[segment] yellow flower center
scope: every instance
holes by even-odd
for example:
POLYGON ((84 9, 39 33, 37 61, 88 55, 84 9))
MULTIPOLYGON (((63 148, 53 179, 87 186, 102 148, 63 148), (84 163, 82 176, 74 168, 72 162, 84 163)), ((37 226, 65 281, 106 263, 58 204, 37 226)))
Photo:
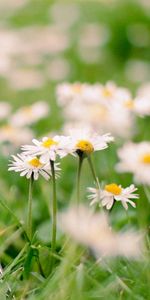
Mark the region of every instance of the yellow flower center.
POLYGON ((46 148, 50 148, 51 146, 59 144, 57 142, 50 138, 47 138, 46 140, 42 142, 42 146, 46 148))
POLYGON ((28 106, 24 107, 23 106, 22 111, 23 113, 28 116, 32 116, 33 114, 32 107, 28 106))
POLYGON ((72 86, 72 90, 73 92, 78 94, 81 93, 82 89, 82 85, 78 84, 76 84, 72 86))
POLYGON ((77 150, 79 150, 88 154, 92 153, 94 151, 94 147, 93 146, 89 141, 85 140, 80 140, 76 145, 77 150))
POLYGON ((150 164, 150 153, 148 153, 144 154, 141 158, 141 162, 145 164, 150 164))
POLYGON ((124 104, 125 107, 131 109, 135 108, 134 107, 134 101, 132 100, 127 100, 124 104))
POLYGON ((9 125, 3 125, 5 126, 1 127, 2 131, 3 129, 6 134, 9 133, 13 133, 14 132, 14 128, 9 125))
POLYGON ((112 96, 112 92, 107 88, 104 88, 103 91, 103 96, 106 97, 111 97, 112 96))
POLYGON ((42 163, 40 161, 37 157, 35 157, 28 161, 28 162, 31 166, 37 168, 42 167, 42 163))
POLYGON ((104 188, 106 191, 111 193, 115 195, 120 195, 122 190, 121 187, 114 183, 106 185, 105 184, 105 188, 104 188))

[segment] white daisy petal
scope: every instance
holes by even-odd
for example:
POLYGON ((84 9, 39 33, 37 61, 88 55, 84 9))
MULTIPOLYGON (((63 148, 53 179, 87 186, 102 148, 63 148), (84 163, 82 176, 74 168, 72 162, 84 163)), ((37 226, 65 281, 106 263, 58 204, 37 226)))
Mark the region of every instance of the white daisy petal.
MULTIPOLYGON (((13 160, 10 162, 8 170, 11 171, 20 172, 20 176, 26 176, 27 179, 29 179, 33 173, 34 180, 37 180, 39 176, 39 174, 45 178, 47 180, 50 178, 51 174, 51 169, 50 164, 49 162, 43 163, 43 162, 40 157, 34 156, 25 155, 24 153, 20 153, 22 154, 17 154, 17 156, 13 156, 13 160)), ((59 165, 60 164, 56 163, 54 165, 56 175, 56 179, 58 177, 58 173, 60 170, 59 165)))
POLYGON ((136 208, 136 204, 132 201, 129 199, 137 199, 139 196, 136 194, 134 194, 134 191, 138 190, 137 189, 133 184, 126 188, 122 188, 122 186, 115 183, 110 183, 112 184, 105 185, 104 189, 99 188, 99 189, 92 188, 88 188, 88 191, 92 194, 88 195, 88 200, 92 200, 90 206, 92 203, 92 205, 98 202, 108 209, 108 210, 111 209, 114 203, 114 200, 118 201, 116 202, 120 201, 125 209, 128 209, 128 202, 132 207, 136 208))

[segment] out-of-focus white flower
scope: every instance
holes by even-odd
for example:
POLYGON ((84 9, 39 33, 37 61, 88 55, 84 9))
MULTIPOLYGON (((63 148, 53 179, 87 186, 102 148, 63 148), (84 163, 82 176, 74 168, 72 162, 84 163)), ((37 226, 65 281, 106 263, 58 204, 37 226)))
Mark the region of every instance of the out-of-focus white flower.
POLYGON ((72 83, 67 83, 59 84, 57 87, 56 91, 58 102, 61 106, 70 104, 70 102, 74 100, 79 102, 79 106, 80 105, 80 101, 90 102, 94 101, 95 102, 99 101, 100 93, 99 85, 98 84, 92 85, 85 83, 75 82, 77 83, 70 84, 72 83))
POLYGON ((9 103, 5 102, 0 102, 0 120, 3 120, 4 119, 10 114, 11 110, 11 105, 9 103))
POLYGON ((29 0, 21 0, 23 1, 17 0, 12 0, 11 2, 8 0, 1 0, 0 5, 1 12, 9 14, 18 9, 23 7, 28 1, 29 0))
POLYGON ((87 154, 91 154, 92 152, 102 150, 107 148, 109 143, 115 140, 114 139, 110 134, 99 135, 96 133, 85 128, 84 129, 76 130, 72 130, 70 133, 70 137, 71 141, 70 141, 73 151, 78 153, 79 151, 84 153, 87 154))
POLYGON ((97 257, 100 256, 107 256, 111 257, 115 256, 120 255, 128 257, 137 258, 141 253, 143 247, 141 236, 139 233, 130 231, 122 233, 117 233, 113 231, 109 225, 108 218, 104 213, 98 213, 92 214, 91 210, 81 206, 77 208, 72 208, 65 212, 59 215, 59 225, 61 230, 68 234, 76 241, 92 249, 97 257))
POLYGON ((149 96, 145 97, 147 96, 139 97, 135 98, 134 102, 133 103, 133 110, 137 115, 142 116, 149 116, 150 114, 150 94, 149 96))
POLYGON ((19 30, 18 33, 20 39, 20 43, 18 51, 23 54, 26 53, 37 53, 41 55, 49 54, 53 54, 56 55, 63 52, 64 51, 68 48, 70 43, 68 33, 58 24, 53 24, 55 25, 47 26, 33 26, 25 28, 19 30), (28 43, 25 42, 28 40, 28 43))
MULTIPOLYGON (((33 176, 33 179, 36 180, 38 179, 39 175, 41 175, 47 180, 49 179, 51 175, 51 171, 50 164, 48 163, 44 164, 39 157, 27 156, 22 153, 23 154, 17 154, 17 156, 12 155, 13 161, 10 162, 8 171, 11 171, 20 172, 20 176, 26 176, 27 180, 28 179, 32 176, 33 176)), ((55 168, 56 172, 61 169, 58 168, 58 164, 55 164, 55 168)))
POLYGON ((100 102, 106 105, 110 105, 111 107, 111 103, 112 101, 117 103, 118 102, 122 103, 123 102, 129 99, 131 99, 131 94, 129 90, 125 88, 121 87, 118 87, 114 82, 108 81, 105 85, 101 85, 100 88, 100 102))
POLYGON ((39 70, 21 69, 15 69, 17 70, 10 71, 10 72, 7 77, 12 87, 18 90, 31 89, 38 89, 42 87, 44 85, 45 81, 43 75, 39 70))
POLYGON ((24 106, 18 109, 18 111, 13 114, 10 119, 10 123, 14 126, 21 127, 27 125, 29 125, 45 117, 49 114, 50 108, 47 102, 43 101, 40 101, 36 102, 30 106, 24 106))
POLYGON ((140 183, 150 185, 150 142, 144 141, 139 143, 134 143, 130 142, 125 144, 120 150, 119 148, 118 154, 120 161, 117 165, 116 167, 117 171, 122 172, 130 172, 134 174, 134 178, 137 183, 140 183))
POLYGON ((148 82, 143 84, 142 84, 137 91, 137 95, 133 103, 133 111, 135 111, 135 113, 141 116, 145 116, 150 115, 150 83, 148 82))
POLYGON ((57 94, 58 99, 58 103, 61 105, 70 104, 70 101, 77 100, 75 101, 89 103, 93 104, 92 103, 94 102, 105 105, 105 106, 112 105, 112 102, 118 102, 122 103, 124 101, 131 99, 131 94, 128 89, 121 87, 115 86, 117 85, 113 82, 108 82, 104 85, 100 84, 97 83, 92 85, 93 84, 81 83, 77 82, 72 84, 68 83, 61 84, 57 86, 56 94, 57 94))
POLYGON ((32 140, 33 136, 33 131, 27 128, 21 128, 15 127, 9 124, 7 125, 5 125, 0 128, 0 143, 8 142, 12 144, 16 147, 20 146, 21 144, 26 143, 32 140))
POLYGON ((65 28, 69 27, 75 23, 78 20, 80 12, 79 8, 77 4, 78 3, 54 3, 50 8, 50 15, 53 21, 54 22, 65 28))
POLYGON ((49 64, 47 67, 47 69, 48 77, 52 80, 57 81, 66 79, 69 76, 71 68, 69 62, 63 58, 59 57, 61 58, 58 57, 58 58, 53 59, 49 64))
POLYGON ((132 60, 127 61, 125 68, 125 74, 128 80, 130 80, 132 82, 136 82, 138 83, 143 82, 148 80, 150 75, 149 66, 149 61, 136 60, 134 59, 132 60))
POLYGON ((96 203, 98 203, 103 206, 106 206, 106 209, 111 209, 115 201, 120 201, 125 209, 127 210, 128 208, 128 203, 132 205, 130 206, 136 207, 135 202, 134 202, 130 199, 137 199, 138 197, 138 195, 136 194, 132 194, 138 189, 132 184, 126 188, 122 188, 122 186, 115 183, 110 183, 112 184, 104 185, 106 186, 102 189, 100 188, 98 189, 89 187, 88 190, 91 194, 88 197, 91 201, 90 205, 92 205, 96 203))
POLYGON ((55 135, 53 138, 49 137, 44 137, 41 141, 34 139, 32 141, 34 145, 26 145, 22 146, 22 149, 25 154, 30 155, 41 155, 41 161, 46 162, 47 162, 50 160, 54 161, 55 160, 57 155, 58 155, 62 158, 72 151, 70 144, 70 138, 68 137, 55 135))
POLYGON ((142 86, 141 84, 137 91, 137 97, 148 97, 149 99, 150 91, 150 82, 145 82, 147 83, 143 83, 142 86))
POLYGON ((63 106, 64 112, 65 117, 67 121, 79 123, 85 122, 85 124, 89 123, 90 127, 97 131, 102 130, 102 132, 107 132, 111 131, 112 134, 117 135, 123 137, 129 137, 132 133, 131 127, 133 129, 134 114, 132 110, 129 106, 129 102, 131 102, 132 96, 128 89, 121 87, 116 86, 114 82, 109 82, 104 85, 98 84, 75 83, 73 84, 66 83, 58 85, 57 90, 57 96, 59 105, 63 106))
POLYGON ((104 24, 91 23, 87 23, 82 27, 80 28, 79 39, 79 44, 81 48, 82 46, 85 50, 88 48, 96 48, 103 45, 108 41, 109 37, 109 31, 108 27, 104 24))

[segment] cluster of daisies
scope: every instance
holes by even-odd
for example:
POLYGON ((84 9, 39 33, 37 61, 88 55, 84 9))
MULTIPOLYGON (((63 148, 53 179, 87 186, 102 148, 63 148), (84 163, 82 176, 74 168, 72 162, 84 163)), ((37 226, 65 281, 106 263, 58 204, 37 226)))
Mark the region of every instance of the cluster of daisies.
POLYGON ((113 135, 121 137, 128 137, 134 134, 135 128, 135 124, 136 116, 144 117, 150 115, 150 94, 149 92, 150 88, 150 84, 146 84, 138 89, 136 97, 133 97, 131 93, 127 88, 119 87, 113 82, 108 82, 104 85, 98 83, 94 84, 81 83, 77 82, 72 84, 68 83, 59 84, 56 91, 58 103, 63 109, 66 121, 64 130, 67 132, 68 128, 75 126, 81 127, 83 123, 86 124, 95 130, 110 131, 113 135))
POLYGON ((85 155, 89 155, 95 151, 102 150, 108 147, 109 142, 113 141, 113 137, 109 134, 99 135, 88 130, 76 130, 73 132, 71 132, 69 136, 57 135, 53 137, 45 137, 40 140, 33 139, 33 145, 25 145, 21 147, 22 151, 21 153, 14 156, 13 154, 13 160, 10 164, 9 170, 12 170, 16 172, 20 172, 20 176, 25 176, 29 179, 32 175, 34 180, 38 179, 39 175, 42 175, 45 179, 49 179, 51 175, 51 170, 50 163, 51 161, 55 162, 54 166, 55 164, 56 171, 60 170, 58 166, 60 164, 56 162, 57 157, 61 159, 69 154, 77 156, 80 153, 84 153, 85 155))
MULTIPOLYGON (((16 155, 12 155, 13 159, 10 163, 9 168, 10 171, 20 172, 20 176, 26 176, 28 179, 32 177, 36 181, 40 175, 43 176, 48 181, 52 175, 51 165, 50 161, 54 162, 56 177, 60 174, 60 159, 70 154, 74 156, 85 158, 91 156, 92 152, 103 150, 107 148, 109 143, 115 139, 109 134, 99 135, 87 129, 83 129, 81 130, 72 130, 68 136, 57 135, 53 137, 45 137, 40 140, 33 139, 32 145, 25 145, 21 147, 22 152, 16 155)), ((138 178, 138 182, 150 184, 150 143, 143 142, 138 145, 131 143, 123 146, 123 148, 118 151, 120 160, 115 169, 119 171, 128 171, 134 173, 135 177, 135 182, 138 178)), ((99 204, 100 207, 104 207, 109 210, 113 207, 114 203, 120 201, 125 209, 128 209, 128 204, 131 204, 132 208, 136 206, 134 200, 138 199, 138 195, 134 192, 138 189, 132 184, 125 188, 124 188, 116 183, 108 183, 104 185, 95 182, 96 187, 89 187, 88 190, 89 194, 87 198, 91 201, 90 205, 99 204)))
MULTIPOLYGON (((68 155, 78 158, 77 195, 77 202, 75 207, 69 208, 66 212, 59 214, 59 225, 62 230, 73 238, 78 242, 91 248, 95 255, 110 256, 122 255, 134 257, 138 256, 143 246, 143 242, 140 233, 131 231, 123 233, 116 233, 110 228, 108 217, 104 212, 106 209, 110 211, 116 203, 120 202, 126 211, 129 204, 135 208, 136 206, 136 201, 139 197, 136 186, 133 183, 126 187, 114 182, 100 183, 95 172, 91 157, 95 151, 104 151, 115 138, 109 133, 103 134, 98 133, 100 127, 103 132, 105 127, 116 134, 123 135, 123 131, 127 132, 127 126, 130 126, 136 115, 144 116, 150 114, 150 99, 146 96, 146 88, 138 91, 139 95, 133 100, 130 92, 126 89, 117 87, 114 83, 108 82, 105 86, 98 84, 93 85, 76 83, 59 85, 57 89, 57 93, 59 104, 64 107, 66 115, 70 120, 74 122, 68 134, 64 135, 57 135, 44 137, 39 140, 33 139, 31 145, 23 145, 19 154, 13 155, 9 167, 9 171, 19 172, 20 176, 24 176, 28 179, 36 180, 41 176, 48 180, 52 177, 53 183, 53 203, 52 221, 53 227, 52 248, 55 252, 56 240, 56 206, 55 179, 59 176, 61 168, 60 164, 61 160, 68 155), (82 164, 85 159, 87 159, 93 175, 95 186, 87 188, 88 192, 88 200, 89 208, 80 205, 80 179, 82 164), (94 213, 89 207, 93 205, 100 207, 100 213, 94 213), (74 128, 77 120, 79 128, 74 128)), ((129 172, 133 174, 133 182, 139 184, 150 185, 150 142, 146 141, 136 143, 130 142, 125 143, 118 151, 118 156, 119 160, 115 168, 117 172, 129 172)), ((17 116, 13 118, 13 122, 24 122, 22 117, 17 116)))

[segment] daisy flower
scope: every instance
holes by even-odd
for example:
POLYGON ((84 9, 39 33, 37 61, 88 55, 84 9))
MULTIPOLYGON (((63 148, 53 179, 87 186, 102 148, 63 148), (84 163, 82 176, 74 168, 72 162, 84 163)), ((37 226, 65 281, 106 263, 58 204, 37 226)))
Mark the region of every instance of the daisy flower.
POLYGON ((12 124, 6 124, 8 125, 3 125, 0 129, 0 143, 6 143, 8 142, 12 144, 16 147, 20 146, 23 143, 29 142, 33 137, 33 133, 31 129, 27 128, 20 128, 10 125, 12 124))
POLYGON ((71 152, 70 144, 70 140, 69 137, 55 135, 53 138, 49 137, 45 137, 40 141, 36 139, 32 139, 33 145, 26 145, 22 146, 22 149, 25 154, 30 155, 40 155, 41 157, 41 161, 46 162, 47 162, 50 160, 55 161, 56 159, 57 154, 62 158, 71 152))
POLYGON ((146 97, 149 97, 150 93, 150 82, 145 82, 147 83, 143 83, 139 88, 137 92, 137 95, 141 97, 141 96, 144 97, 142 96, 146 97))
POLYGON ((82 102, 86 102, 84 103, 91 102, 99 101, 100 92, 99 85, 100 84, 93 84, 95 85, 84 83, 77 82, 72 84, 70 83, 59 84, 57 87, 56 92, 57 99, 60 106, 65 106, 69 104, 69 106, 72 101, 74 101, 77 103, 78 100, 78 104, 82 102))
POLYGON ((82 153, 89 155, 90 154, 95 151, 97 151, 105 149, 108 147, 108 143, 114 141, 114 138, 108 133, 103 135, 99 135, 96 133, 95 133, 88 129, 83 129, 81 130, 77 130, 71 131, 70 140, 72 147, 73 151, 79 154, 82 153))
POLYGON ((137 199, 138 197, 138 195, 136 194, 132 194, 138 189, 132 184, 126 188, 122 188, 122 186, 115 183, 110 183, 112 184, 105 185, 104 189, 88 188, 88 191, 92 193, 87 197, 91 200, 90 206, 96 203, 98 203, 107 209, 111 209, 115 201, 120 201, 125 209, 127 210, 128 208, 128 203, 131 204, 132 207, 136 207, 135 203, 130 199, 137 199))
POLYGON ((38 101, 29 106, 24 106, 20 108, 12 115, 10 119, 10 123, 14 126, 20 127, 34 123, 45 117, 49 114, 49 110, 50 110, 48 103, 47 103, 43 101, 38 101))
POLYGON ((130 107, 133 105, 132 96, 130 92, 125 88, 119 87, 112 82, 108 82, 104 85, 100 84, 89 84, 85 83, 83 84, 79 83, 58 85, 57 90, 57 94, 58 102, 63 108, 64 115, 66 120, 72 122, 76 124, 83 122, 86 124, 90 124, 94 131, 100 128, 105 132, 109 131, 113 134, 126 137, 130 136, 132 132, 131 129, 133 127, 134 115, 133 111, 130 107))
POLYGON ((149 116, 150 114, 150 95, 146 95, 148 96, 138 97, 136 98, 134 102, 133 109, 136 114, 140 116, 149 116))
POLYGON ((60 214, 58 219, 60 229, 70 236, 72 238, 79 243, 88 247, 93 251, 96 257, 102 256, 104 257, 106 256, 111 257, 120 255, 128 257, 136 258, 140 255, 143 248, 143 242, 140 233, 136 232, 130 231, 119 233, 112 230, 109 224, 109 220, 107 215, 103 213, 92 213, 91 210, 83 206, 79 206, 78 208, 74 207, 68 209, 67 211, 60 214))
MULTIPOLYGON (((51 175, 51 171, 50 164, 48 163, 44 164, 41 160, 41 158, 38 158, 36 155, 35 157, 31 156, 27 156, 22 153, 21 154, 17 154, 17 156, 12 155, 13 160, 10 162, 8 171, 11 171, 20 172, 20 176, 26 176, 27 179, 31 178, 32 175, 33 177, 34 178, 32 179, 37 180, 40 174, 42 176, 47 180, 49 179, 51 175)), ((55 167, 56 171, 59 171, 58 164, 55 164, 55 167)))
POLYGON ((118 154, 120 161, 117 165, 116 168, 118 172, 129 172, 133 173, 135 182, 139 183, 144 184, 150 185, 150 142, 146 141, 142 141, 144 142, 137 143, 127 142, 123 147, 118 150, 118 154))
POLYGON ((119 87, 113 82, 109 81, 104 85, 100 85, 100 102, 102 102, 107 105, 107 104, 111 104, 112 100, 114 102, 122 101, 121 102, 131 98, 131 94, 129 90, 125 88, 121 87, 119 87))
POLYGON ((58 100, 59 105, 63 106, 64 105, 65 105, 70 101, 74 99, 78 99, 82 97, 83 89, 83 84, 77 82, 72 84, 68 83, 59 84, 57 87, 56 91, 56 95, 58 100))

